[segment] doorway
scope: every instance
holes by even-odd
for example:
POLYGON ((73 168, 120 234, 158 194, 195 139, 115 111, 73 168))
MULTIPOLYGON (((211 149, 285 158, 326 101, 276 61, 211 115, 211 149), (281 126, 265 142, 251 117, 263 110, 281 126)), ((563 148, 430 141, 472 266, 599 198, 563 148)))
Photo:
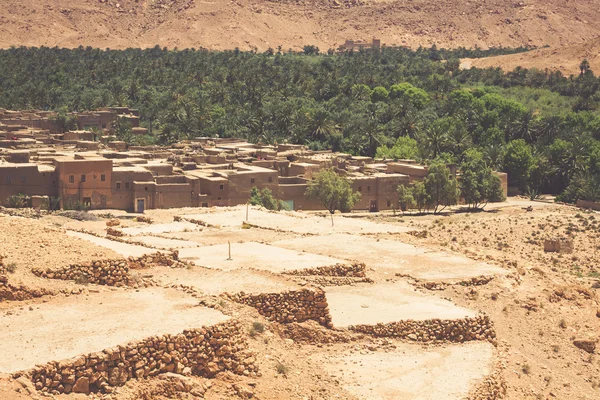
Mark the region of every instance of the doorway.
POLYGON ((136 212, 139 213, 143 213, 145 209, 145 200, 143 199, 137 199, 136 202, 136 212))
POLYGON ((377 200, 370 200, 369 211, 372 212, 378 212, 378 209, 377 200))

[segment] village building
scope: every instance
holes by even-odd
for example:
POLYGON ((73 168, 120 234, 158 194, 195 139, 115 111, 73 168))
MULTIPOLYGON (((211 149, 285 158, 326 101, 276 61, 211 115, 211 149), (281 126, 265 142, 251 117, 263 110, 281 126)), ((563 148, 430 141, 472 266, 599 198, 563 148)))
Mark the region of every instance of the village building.
MULTIPOLYGON (((300 145, 280 144, 276 146, 254 144, 234 138, 199 138, 175 144, 169 148, 154 146, 138 147, 114 140, 102 143, 89 128, 109 126, 113 118, 128 116, 134 125, 140 119, 136 111, 118 106, 89 113, 82 113, 78 117, 83 129, 57 134, 48 126, 39 123, 39 128, 22 125, 0 125, 0 204, 6 205, 12 196, 25 195, 36 205, 53 202, 64 208, 117 209, 140 213, 148 209, 195 207, 232 206, 248 203, 253 187, 271 190, 275 197, 285 202, 291 210, 318 210, 324 207, 304 196, 309 183, 320 170, 332 168, 349 180, 354 191, 361 192, 361 198, 353 209, 375 211, 398 209, 397 187, 423 180, 427 174, 427 167, 410 160, 381 160, 328 151, 311 151, 300 145)), ((42 112, 7 112, 3 109, 3 121, 18 120, 36 115, 43 121, 49 115, 42 112)), ((499 173, 505 195, 507 191, 506 174, 499 173)), ((449 165, 451 172, 460 180, 460 174, 454 165, 449 165)), ((145 129, 137 127, 137 133, 146 134, 145 129)))

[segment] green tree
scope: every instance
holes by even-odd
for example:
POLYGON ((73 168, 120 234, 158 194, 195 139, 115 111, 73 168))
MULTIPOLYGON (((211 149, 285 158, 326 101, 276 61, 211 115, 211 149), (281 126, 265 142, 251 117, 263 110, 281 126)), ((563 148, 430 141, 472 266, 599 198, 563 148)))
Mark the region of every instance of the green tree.
POLYGON ((271 190, 265 187, 262 191, 256 187, 252 187, 250 194, 249 204, 257 206, 261 206, 269 210, 274 210, 278 211, 283 210, 289 210, 289 206, 284 202, 275 198, 271 190))
POLYGON ((413 195, 413 188, 404 186, 403 184, 398 186, 397 190, 398 194, 398 199, 399 205, 403 213, 415 205, 415 199, 413 195))
POLYGON ((113 135, 119 140, 126 142, 127 144, 131 144, 133 140, 133 134, 130 122, 123 117, 118 117, 112 124, 110 130, 112 135, 113 135))
POLYGON ((483 209, 488 202, 495 202, 504 201, 500 178, 493 174, 491 169, 487 166, 482 153, 475 149, 465 151, 464 160, 460 167, 461 174, 460 185, 461 194, 465 201, 471 209, 483 209))
POLYGON ((337 209, 342 212, 349 212, 360 199, 361 195, 357 192, 353 192, 349 181, 345 178, 339 175, 332 169, 326 169, 316 174, 308 185, 305 195, 309 198, 321 204, 330 212, 332 225, 334 224, 333 215, 337 209))
POLYGON ((397 160, 402 159, 415 159, 418 157, 419 153, 417 141, 411 138, 407 137, 399 137, 394 145, 390 148, 385 145, 378 147, 376 153, 376 158, 391 159, 397 160))
POLYGON ((66 106, 62 106, 57 112, 51 119, 55 122, 60 133, 68 132, 77 128, 77 121, 76 117, 68 112, 68 108, 66 106))
POLYGON ((412 189, 412 193, 414 200, 416 206, 419 212, 419 213, 423 213, 427 209, 430 199, 425 186, 424 182, 414 182, 412 189))
POLYGON ((531 147, 522 139, 517 139, 508 143, 505 149, 504 156, 504 171, 508 173, 509 184, 516 186, 523 192, 527 190, 531 171, 535 163, 531 147))
POLYGON ((387 101, 389 94, 386 88, 385 88, 381 86, 376 86, 373 90, 370 97, 372 102, 383 102, 387 101))
POLYGON ((425 189, 430 200, 434 208, 434 214, 441 212, 448 206, 458 203, 459 193, 457 182, 455 178, 451 173, 450 169, 442 162, 436 161, 429 166, 427 175, 424 180, 425 189))

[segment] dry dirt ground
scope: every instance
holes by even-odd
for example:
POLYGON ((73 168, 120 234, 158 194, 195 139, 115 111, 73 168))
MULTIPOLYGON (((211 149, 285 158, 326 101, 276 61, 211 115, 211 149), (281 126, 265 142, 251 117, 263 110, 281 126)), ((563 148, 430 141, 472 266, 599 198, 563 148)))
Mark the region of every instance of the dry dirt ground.
MULTIPOLYGON (((347 39, 363 39, 380 38, 383 43, 415 47, 436 44, 443 47, 533 46, 569 49, 574 44, 581 44, 600 35, 600 10, 596 0, 457 1, 397 0, 230 0, 209 1, 187 0, 83 0, 75 2, 68 0, 4 0, 0 12, 0 46, 48 46, 71 47, 86 46, 121 49, 132 47, 206 48, 211 49, 256 48, 262 52, 268 48, 301 49, 303 45, 314 44, 324 50, 337 47, 347 39)), ((565 61, 547 57, 545 66, 564 65, 565 61)), ((587 51, 585 44, 577 60, 587 51)))
MULTIPOLYGON (((574 346, 573 339, 600 338, 598 287, 600 252, 600 215, 562 206, 511 200, 483 213, 455 213, 442 216, 393 215, 387 214, 336 216, 333 229, 328 219, 307 213, 277 214, 251 209, 253 226, 242 226, 244 207, 202 210, 185 209, 148 211, 152 224, 138 222, 121 213, 117 229, 131 234, 119 238, 127 244, 104 237, 107 219, 81 222, 55 214, 38 220, 0 215, 0 241, 5 265, 11 264, 10 282, 54 290, 56 294, 33 300, 0 302, 0 352, 5 356, 0 364, 0 371, 7 372, 152 335, 212 324, 227 317, 239 319, 247 326, 250 349, 255 352, 262 377, 251 378, 222 373, 214 379, 187 378, 206 388, 205 399, 257 398, 262 399, 464 399, 490 373, 497 372, 506 382, 508 399, 596 399, 600 397, 600 358, 574 346), (363 261, 373 282, 324 286, 335 330, 329 330, 311 322, 288 326, 267 321, 252 308, 227 301, 222 293, 275 293, 310 286, 310 282, 279 273, 285 270, 329 265, 337 261, 363 261), (117 258, 134 248, 149 254, 172 245, 181 252, 192 251, 197 265, 183 268, 154 267, 140 272, 155 285, 144 289, 111 288, 38 278, 31 273, 32 267, 55 267, 105 258, 117 258), (485 342, 418 344, 409 340, 379 339, 345 330, 348 325, 470 317, 482 311, 490 316, 497 333, 498 347, 485 342), (542 240, 553 237, 571 237, 575 246, 572 254, 544 253, 542 240), (175 216, 210 216, 212 226, 173 221, 175 216), (462 285, 481 274, 493 279, 476 287, 462 285), (264 333, 251 329, 254 323, 264 324, 264 333), (228 241, 232 244, 232 260, 227 260, 228 241), (93 233, 79 238, 81 228, 93 233), (295 223, 282 230, 291 217, 295 223), (533 204, 531 213, 522 207, 533 204)), ((115 399, 187 399, 186 394, 169 391, 169 375, 140 381, 133 380, 104 397, 115 399)), ((27 393, 26 382, 12 380, 8 374, 0 375, 0 399, 42 398, 37 392, 27 393)), ((73 394, 56 398, 79 398, 73 394)))

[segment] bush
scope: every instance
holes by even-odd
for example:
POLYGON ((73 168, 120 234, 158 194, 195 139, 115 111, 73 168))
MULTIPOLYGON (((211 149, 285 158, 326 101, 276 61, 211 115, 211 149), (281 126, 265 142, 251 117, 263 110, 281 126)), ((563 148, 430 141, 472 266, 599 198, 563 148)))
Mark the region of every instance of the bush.
POLYGON ((11 208, 22 208, 26 207, 27 203, 27 196, 23 194, 19 193, 20 194, 9 196, 7 200, 8 206, 11 208))
POLYGON ((261 191, 256 187, 252 187, 249 201, 250 205, 261 206, 269 210, 274 210, 278 211, 285 210, 290 210, 290 209, 287 203, 281 200, 276 199, 270 189, 266 188, 261 191))
POLYGON ((15 273, 17 268, 17 267, 16 263, 12 262, 5 265, 5 267, 6 271, 10 273, 15 273))
POLYGON ((280 362, 277 363, 276 369, 277 373, 283 375, 287 375, 289 371, 289 368, 280 362))

